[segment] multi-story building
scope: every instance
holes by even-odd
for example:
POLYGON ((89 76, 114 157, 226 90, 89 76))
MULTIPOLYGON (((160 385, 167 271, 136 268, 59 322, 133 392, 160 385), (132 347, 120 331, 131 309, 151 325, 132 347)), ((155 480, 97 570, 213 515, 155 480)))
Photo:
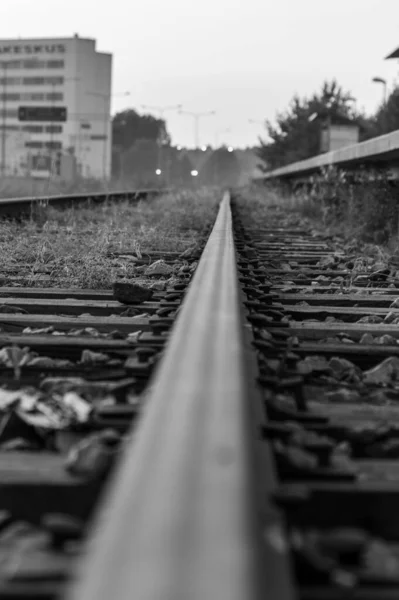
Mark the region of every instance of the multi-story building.
POLYGON ((76 34, 73 38, 37 39, 20 39, 0 40, 0 175, 22 175, 45 176, 60 173, 60 163, 72 165, 72 170, 84 177, 109 178, 111 166, 111 126, 110 113, 112 54, 96 52, 96 43, 94 39, 81 38, 76 34), (26 120, 21 120, 21 109, 27 106, 26 120), (61 112, 57 108, 64 108, 64 116, 59 119, 61 112))

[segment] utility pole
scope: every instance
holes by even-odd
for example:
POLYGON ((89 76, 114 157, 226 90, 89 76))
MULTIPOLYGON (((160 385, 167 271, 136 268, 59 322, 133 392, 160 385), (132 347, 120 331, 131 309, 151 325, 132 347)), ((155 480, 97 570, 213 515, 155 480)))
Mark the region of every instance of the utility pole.
POLYGON ((199 148, 199 122, 200 118, 207 116, 215 115, 217 111, 211 111, 199 113, 197 112, 191 112, 179 110, 179 114, 184 115, 191 116, 194 120, 194 131, 195 149, 199 148))

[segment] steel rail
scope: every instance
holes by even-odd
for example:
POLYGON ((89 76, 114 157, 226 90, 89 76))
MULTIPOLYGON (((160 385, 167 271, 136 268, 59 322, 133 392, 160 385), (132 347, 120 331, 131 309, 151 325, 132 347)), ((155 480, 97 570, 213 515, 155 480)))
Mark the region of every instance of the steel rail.
POLYGON ((114 202, 124 200, 134 201, 168 192, 168 189, 138 189, 138 190, 106 192, 86 192, 62 195, 55 195, 32 197, 0 198, 0 217, 14 216, 27 213, 36 207, 51 205, 60 208, 66 208, 89 202, 98 203, 104 202, 107 200, 114 202))
POLYGON ((72 600, 260 600, 256 531, 252 501, 255 483, 251 471, 250 444, 251 440, 250 409, 245 387, 237 279, 229 197, 227 192, 221 203, 216 221, 170 336, 167 348, 155 374, 142 417, 124 452, 123 457, 106 493, 94 524, 84 559, 66 597, 72 600))
POLYGON ((5 205, 11 205, 27 203, 35 203, 39 202, 46 203, 50 203, 66 201, 86 200, 91 199, 99 201, 109 199, 125 199, 134 198, 138 196, 142 196, 154 194, 165 193, 170 190, 164 189, 149 189, 142 189, 122 191, 94 192, 86 192, 67 194, 44 195, 35 197, 0 198, 0 206, 5 205))

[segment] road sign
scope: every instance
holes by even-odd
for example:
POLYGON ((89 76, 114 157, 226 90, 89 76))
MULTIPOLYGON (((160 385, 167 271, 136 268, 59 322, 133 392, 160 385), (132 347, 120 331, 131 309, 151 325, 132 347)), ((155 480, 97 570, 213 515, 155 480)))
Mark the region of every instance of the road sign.
POLYGON ((67 107, 49 106, 20 106, 18 109, 18 121, 55 122, 65 122, 67 119, 67 107))

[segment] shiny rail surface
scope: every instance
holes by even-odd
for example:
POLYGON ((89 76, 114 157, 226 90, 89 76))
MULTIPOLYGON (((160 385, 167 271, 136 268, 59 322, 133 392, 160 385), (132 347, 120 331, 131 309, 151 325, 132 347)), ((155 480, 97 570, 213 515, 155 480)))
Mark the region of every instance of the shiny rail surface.
POLYGON ((67 595, 68 600, 253 600, 260 598, 257 562, 257 536, 253 509, 254 485, 251 466, 251 440, 250 409, 245 387, 235 251, 233 242, 229 194, 225 193, 216 221, 170 336, 167 348, 151 385, 142 419, 125 450, 123 458, 111 482, 94 526, 87 550, 87 558, 82 560, 77 577, 67 595))

